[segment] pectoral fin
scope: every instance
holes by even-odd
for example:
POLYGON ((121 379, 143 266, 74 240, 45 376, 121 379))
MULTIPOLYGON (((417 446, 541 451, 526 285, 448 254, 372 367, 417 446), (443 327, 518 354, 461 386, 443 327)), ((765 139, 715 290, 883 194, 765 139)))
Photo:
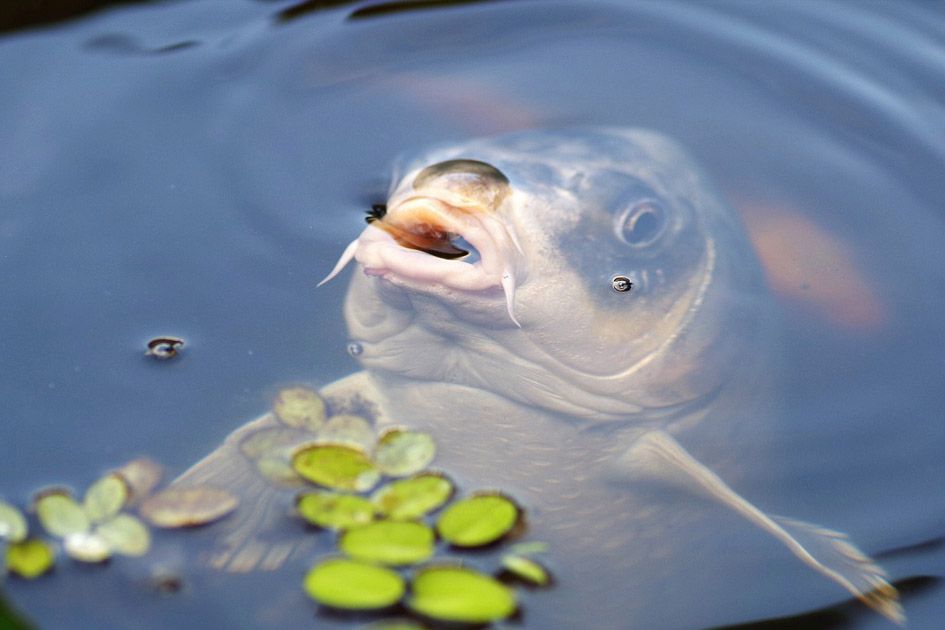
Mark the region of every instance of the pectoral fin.
POLYGON ((670 435, 661 431, 653 431, 641 435, 618 462, 619 474, 657 478, 681 485, 691 490, 696 490, 730 508, 783 543, 790 551, 807 565, 838 583, 867 605, 897 624, 905 623, 905 615, 899 603, 897 590, 887 581, 885 572, 870 558, 853 545, 843 533, 823 528, 797 520, 767 515, 733 490, 723 480, 693 457, 670 435))

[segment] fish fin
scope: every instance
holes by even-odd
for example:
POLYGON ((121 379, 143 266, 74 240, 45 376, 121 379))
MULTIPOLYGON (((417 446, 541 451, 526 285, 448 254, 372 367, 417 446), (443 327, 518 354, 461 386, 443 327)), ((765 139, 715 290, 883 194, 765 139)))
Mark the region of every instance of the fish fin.
POLYGON ((300 536, 293 540, 267 540, 268 536, 276 537, 280 528, 284 527, 288 510, 279 507, 285 500, 285 491, 270 484, 259 472, 254 463, 239 450, 240 444, 245 438, 263 429, 281 426, 271 414, 267 414, 232 431, 220 446, 192 466, 171 483, 171 487, 183 488, 201 485, 208 485, 229 491, 239 498, 239 504, 235 512, 220 522, 211 525, 215 534, 214 546, 203 559, 210 568, 236 573, 243 573, 255 570, 276 570, 288 560, 308 550, 312 544, 312 537, 300 536))
POLYGON ((505 296, 507 309, 508 314, 515 325, 520 328, 522 327, 514 313, 514 300, 516 288, 516 283, 514 277, 510 271, 504 271, 502 277, 501 282, 505 296))
POLYGON ((800 521, 767 515, 732 489, 720 478, 686 451, 673 437, 662 431, 651 431, 640 436, 620 460, 619 465, 623 471, 679 483, 690 489, 697 489, 703 494, 725 505, 777 539, 805 564, 839 584, 868 606, 899 625, 905 624, 905 616, 898 599, 898 592, 888 581, 885 573, 878 564, 853 545, 844 534, 800 521))

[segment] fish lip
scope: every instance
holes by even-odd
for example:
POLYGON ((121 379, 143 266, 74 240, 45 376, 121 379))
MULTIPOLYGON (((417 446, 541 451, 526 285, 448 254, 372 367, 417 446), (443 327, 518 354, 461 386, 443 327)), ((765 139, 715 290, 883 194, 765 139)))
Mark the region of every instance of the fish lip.
POLYGON ((403 246, 388 232, 371 223, 361 234, 354 256, 367 275, 381 277, 393 283, 415 289, 436 285, 466 292, 483 292, 495 288, 502 288, 503 274, 523 266, 517 252, 509 252, 508 243, 504 243, 501 233, 510 229, 495 213, 485 213, 476 207, 462 207, 455 204, 455 200, 429 195, 412 194, 402 197, 389 206, 385 219, 396 218, 398 214, 406 214, 418 208, 429 210, 436 214, 443 230, 463 238, 478 251, 480 259, 473 263, 457 259, 445 259, 423 251, 403 246))

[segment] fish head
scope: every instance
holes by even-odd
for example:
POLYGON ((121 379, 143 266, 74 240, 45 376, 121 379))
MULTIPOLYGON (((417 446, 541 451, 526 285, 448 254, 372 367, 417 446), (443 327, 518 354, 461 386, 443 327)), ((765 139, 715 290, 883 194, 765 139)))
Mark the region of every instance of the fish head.
POLYGON ((526 131, 431 149, 399 163, 386 206, 375 207, 363 233, 348 248, 332 276, 351 258, 359 264, 344 308, 351 335, 362 351, 357 357, 368 370, 407 379, 448 382, 484 390, 553 412, 589 420, 635 420, 664 426, 716 394, 760 328, 765 300, 758 267, 736 216, 680 147, 656 132, 632 129, 574 129, 555 131, 526 131))

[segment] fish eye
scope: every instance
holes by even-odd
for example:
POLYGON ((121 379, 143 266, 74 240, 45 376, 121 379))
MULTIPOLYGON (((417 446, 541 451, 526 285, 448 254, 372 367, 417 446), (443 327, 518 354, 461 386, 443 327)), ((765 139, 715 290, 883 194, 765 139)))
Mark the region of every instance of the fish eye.
POLYGON ((642 248, 654 244, 665 231, 668 222, 666 210, 660 202, 652 199, 646 199, 633 203, 615 215, 614 228, 616 237, 626 244, 636 248, 642 248))

